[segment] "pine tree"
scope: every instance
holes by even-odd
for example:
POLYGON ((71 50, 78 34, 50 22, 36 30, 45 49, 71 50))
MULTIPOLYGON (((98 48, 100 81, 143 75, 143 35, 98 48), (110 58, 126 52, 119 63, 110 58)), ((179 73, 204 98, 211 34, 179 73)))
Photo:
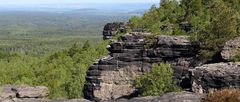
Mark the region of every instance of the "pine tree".
POLYGON ((185 21, 189 20, 194 16, 201 16, 203 13, 203 9, 202 0, 181 0, 181 5, 185 10, 185 18, 184 16, 185 20, 184 18, 185 21))
POLYGON ((205 59, 210 59, 211 57, 222 49, 224 43, 229 40, 237 36, 239 36, 239 34, 237 34, 237 19, 238 21, 236 14, 237 14, 233 9, 229 7, 222 1, 216 1, 211 7, 210 11, 211 13, 211 20, 209 26, 204 27, 206 28, 206 29, 204 33, 202 32, 200 32, 200 36, 199 40, 203 42, 203 43, 201 46, 201 54, 204 60, 205 59))
POLYGON ((84 50, 85 50, 91 47, 89 40, 87 40, 84 44, 82 48, 84 50))

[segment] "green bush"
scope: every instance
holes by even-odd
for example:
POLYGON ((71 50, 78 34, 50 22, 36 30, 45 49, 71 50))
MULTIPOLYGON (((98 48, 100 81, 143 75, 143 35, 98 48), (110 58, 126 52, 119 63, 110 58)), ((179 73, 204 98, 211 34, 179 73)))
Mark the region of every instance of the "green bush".
POLYGON ((240 29, 240 1, 238 0, 182 0, 178 2, 177 0, 161 0, 160 7, 152 6, 152 8, 141 17, 131 17, 130 22, 132 28, 137 27, 143 28, 150 32, 151 32, 155 35, 163 34, 164 35, 186 35, 191 36, 190 39, 201 42, 200 57, 203 61, 211 60, 214 55, 220 52, 225 42, 239 35, 240 29), (178 25, 182 22, 187 22, 190 26, 190 31, 182 28, 182 27, 178 25))
POLYGON ((165 63, 160 63, 162 64, 153 64, 152 69, 150 72, 146 73, 141 76, 139 76, 136 80, 136 82, 135 87, 139 90, 140 94, 140 96, 158 96, 168 92, 173 92, 182 90, 176 85, 176 84, 173 79, 173 71, 169 64, 165 63))

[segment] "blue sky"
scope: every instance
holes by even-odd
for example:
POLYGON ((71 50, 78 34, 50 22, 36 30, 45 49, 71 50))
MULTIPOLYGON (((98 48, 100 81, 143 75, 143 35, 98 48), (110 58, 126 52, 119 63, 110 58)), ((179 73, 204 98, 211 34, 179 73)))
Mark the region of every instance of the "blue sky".
POLYGON ((0 5, 21 5, 36 4, 72 4, 76 3, 80 4, 83 3, 81 4, 88 3, 157 3, 161 0, 0 0, 0 5))

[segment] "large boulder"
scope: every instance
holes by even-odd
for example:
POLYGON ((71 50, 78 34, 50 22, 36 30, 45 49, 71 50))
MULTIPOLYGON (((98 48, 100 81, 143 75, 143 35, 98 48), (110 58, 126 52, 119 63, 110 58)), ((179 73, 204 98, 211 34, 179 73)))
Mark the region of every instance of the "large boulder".
POLYGON ((119 37, 118 41, 112 43, 108 49, 111 52, 108 56, 101 59, 90 67, 87 73, 86 82, 84 90, 85 98, 92 100, 98 101, 102 101, 116 99, 122 97, 129 97, 135 94, 136 90, 133 85, 135 80, 137 76, 142 75, 142 74, 151 70, 151 66, 153 63, 168 62, 173 66, 175 79, 182 83, 184 79, 184 84, 181 84, 182 86, 190 88, 190 81, 186 79, 188 75, 188 69, 195 67, 195 57, 199 44, 188 40, 188 37, 180 36, 174 36, 176 37, 168 36, 156 36, 153 43, 149 44, 150 47, 146 48, 147 43, 146 39, 146 35, 149 35, 149 33, 138 33, 128 33, 120 37, 119 37))
POLYGON ((128 99, 121 99, 113 101, 108 101, 111 102, 201 102, 202 97, 203 97, 202 95, 189 92, 171 92, 173 93, 168 93, 161 96, 155 96, 139 97, 135 98, 127 100, 128 99))
POLYGON ((112 23, 108 23, 104 26, 103 33, 103 39, 106 40, 110 39, 118 33, 116 32, 125 33, 126 33, 126 24, 122 22, 114 22, 112 23))
POLYGON ((49 102, 91 102, 91 101, 84 99, 72 99, 68 100, 64 99, 66 100, 62 99, 63 100, 53 100, 49 102))
POLYGON ((228 63, 223 63, 207 64, 200 66, 190 70, 192 83, 192 89, 194 92, 201 93, 206 93, 211 92, 214 90, 224 88, 240 88, 240 62, 232 63, 234 62, 230 62, 228 63))
POLYGON ((223 59, 228 61, 232 61, 233 59, 238 57, 239 59, 240 57, 240 37, 237 37, 237 38, 230 40, 226 42, 223 49, 221 53, 223 59))
POLYGON ((0 102, 46 102, 49 100, 45 99, 48 97, 48 89, 47 87, 39 86, 33 87, 25 85, 6 85, 1 88, 0 98, 0 102))
POLYGON ((10 99, 12 100, 8 102, 49 102, 51 101, 47 99, 43 99, 29 98, 12 98, 14 99, 10 99))
POLYGON ((48 88, 43 86, 36 86, 34 87, 26 85, 4 85, 0 90, 0 102, 90 102, 90 101, 83 99, 73 99, 69 100, 67 99, 55 100, 51 100, 47 98, 48 96, 48 88))
POLYGON ((48 88, 43 86, 30 87, 28 86, 18 86, 20 87, 15 87, 11 89, 14 91, 15 91, 18 98, 47 98, 48 96, 48 88))

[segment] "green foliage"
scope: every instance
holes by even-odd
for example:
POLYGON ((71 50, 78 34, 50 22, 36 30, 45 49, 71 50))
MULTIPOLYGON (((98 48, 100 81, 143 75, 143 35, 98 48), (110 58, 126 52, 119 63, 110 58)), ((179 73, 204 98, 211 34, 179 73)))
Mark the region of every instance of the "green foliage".
POLYGON ((233 49, 232 52, 233 53, 230 59, 231 61, 236 62, 240 61, 240 53, 238 49, 233 49))
POLYGON ((112 37, 112 39, 117 40, 118 40, 118 38, 125 34, 127 34, 119 31, 115 32, 117 33, 112 37))
MULTIPOLYGON (((208 26, 205 27, 205 32, 203 33, 197 33, 200 34, 199 40, 203 42, 202 46, 201 47, 202 51, 205 51, 213 54, 204 58, 204 59, 208 59, 212 57, 214 53, 220 52, 225 42, 239 35, 237 32, 237 16, 235 11, 231 8, 227 6, 224 2, 220 1, 216 2, 211 6, 210 14, 215 16, 211 16, 211 20, 208 26)), ((202 52, 203 54, 204 54, 204 52, 202 52)))
POLYGON ((181 18, 182 18, 184 13, 184 9, 179 6, 177 1, 175 0, 165 0, 161 2, 160 7, 161 8, 157 8, 154 4, 149 11, 145 13, 142 17, 132 17, 130 20, 130 27, 135 28, 143 28, 150 32, 157 34, 166 34, 168 35, 179 34, 179 30, 178 30, 179 26, 177 25, 173 25, 171 24, 179 22, 181 18), (165 29, 161 29, 161 27, 166 27, 165 29), (171 28, 173 28, 175 29, 173 32, 171 28), (177 31, 175 31, 176 29, 177 31))
POLYGON ((223 45, 226 41, 240 35, 240 1, 238 0, 182 0, 178 2, 175 0, 162 0, 158 9, 155 5, 147 12, 141 17, 133 17, 130 21, 132 28, 136 27, 143 28, 151 32, 155 35, 161 34, 168 35, 186 35, 191 36, 190 39, 196 41, 200 41, 201 43, 200 58, 203 60, 209 60, 217 53, 222 49, 223 45), (180 26, 178 25, 182 22, 186 22, 191 25, 190 32, 180 26))
POLYGON ((91 43, 96 44, 102 41, 102 33, 103 27, 106 23, 116 21, 127 21, 130 16, 135 14, 134 12, 130 13, 111 12, 113 11, 105 12, 101 12, 93 10, 84 10, 68 11, 63 13, 55 12, 49 12, 27 11, 23 12, 19 11, 15 12, 16 11, 6 11, 5 13, 1 12, 0 15, 0 51, 15 53, 19 53, 24 54, 38 56, 46 55, 50 53, 54 53, 60 50, 67 49, 75 43, 83 45, 86 40, 95 41, 91 43))
POLYGON ((153 43, 154 44, 156 41, 156 35, 158 34, 152 34, 150 35, 146 35, 145 38, 145 42, 146 42, 144 46, 145 49, 146 47, 146 49, 151 47, 153 43))
POLYGON ((145 74, 141 76, 136 79, 136 85, 135 85, 137 89, 139 89, 141 97, 142 96, 158 96, 168 92, 180 91, 181 89, 177 86, 173 80, 173 71, 169 64, 165 63, 160 63, 162 64, 153 64, 152 69, 150 72, 146 73, 145 74))
POLYGON ((13 56, 13 54, 5 56, 12 56, 11 58, 7 57, 0 59, 0 85, 7 84, 20 84, 39 85, 43 85, 48 87, 50 91, 50 98, 57 98, 61 97, 68 98, 83 98, 83 93, 82 93, 85 81, 86 72, 91 64, 98 58, 109 53, 106 49, 108 42, 103 42, 95 46, 91 46, 87 40, 82 48, 80 45, 75 44, 69 49, 58 52, 46 57, 35 57, 27 55, 23 55, 13 56))

